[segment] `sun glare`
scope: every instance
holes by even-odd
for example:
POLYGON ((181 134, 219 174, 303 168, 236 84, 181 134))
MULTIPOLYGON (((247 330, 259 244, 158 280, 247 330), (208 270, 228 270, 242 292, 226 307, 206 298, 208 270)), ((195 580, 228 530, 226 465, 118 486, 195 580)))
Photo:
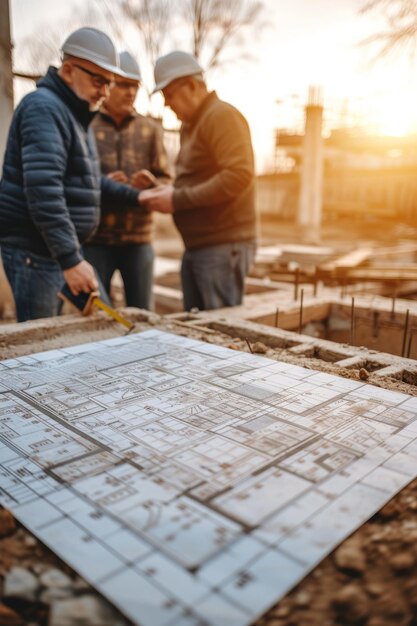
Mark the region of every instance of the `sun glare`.
POLYGON ((402 137, 406 136, 409 132, 409 125, 406 120, 402 119, 388 119, 381 124, 380 134, 393 137, 402 137))
POLYGON ((378 133, 382 135, 396 137, 402 137, 411 133, 416 126, 417 120, 415 108, 412 105, 411 99, 407 102, 402 102, 386 103, 380 102, 381 105, 376 113, 374 122, 378 133))

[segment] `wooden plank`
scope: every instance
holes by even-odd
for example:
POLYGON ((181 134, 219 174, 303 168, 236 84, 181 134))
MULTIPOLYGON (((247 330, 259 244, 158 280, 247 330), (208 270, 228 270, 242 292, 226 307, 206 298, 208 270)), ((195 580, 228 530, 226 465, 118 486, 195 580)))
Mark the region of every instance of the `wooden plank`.
POLYGON ((317 271, 317 279, 327 280, 332 279, 345 282, 360 281, 377 281, 381 282, 386 281, 396 281, 400 282, 407 281, 417 281, 417 264, 411 264, 404 266, 393 267, 390 263, 383 266, 355 268, 335 267, 333 268, 320 266, 317 271))
POLYGON ((320 265, 318 270, 330 271, 341 268, 345 269, 353 268, 365 262, 372 254, 373 250, 370 248, 357 248, 342 256, 334 260, 320 265))
POLYGON ((406 271, 412 272, 417 271, 417 263, 399 263, 393 264, 392 262, 388 263, 383 263, 379 262, 371 265, 369 269, 381 271, 397 271, 402 272, 406 271))
MULTIPOLYGON (((280 271, 274 271, 269 274, 269 276, 274 283, 285 282, 294 283, 296 274, 294 271, 286 270, 280 271)), ((310 283, 314 281, 314 273, 309 274, 299 271, 299 284, 306 283, 310 283)))
POLYGON ((417 280, 417 268, 413 270, 386 269, 384 270, 377 268, 366 268, 362 269, 351 269, 344 272, 335 271, 334 275, 335 277, 340 276, 349 280, 374 281, 394 281, 417 280))
POLYGON ((381 257, 400 256, 406 254, 411 254, 417 252, 417 244, 404 244, 404 245, 388 247, 379 247, 372 250, 372 257, 381 257))

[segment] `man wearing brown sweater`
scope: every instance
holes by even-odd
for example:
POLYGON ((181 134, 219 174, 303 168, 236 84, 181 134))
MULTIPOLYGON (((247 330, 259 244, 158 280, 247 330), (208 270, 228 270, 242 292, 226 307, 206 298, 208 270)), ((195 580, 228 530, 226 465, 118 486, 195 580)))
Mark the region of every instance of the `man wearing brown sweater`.
POLYGON ((185 245, 181 273, 185 310, 196 308, 204 310, 238 305, 242 302, 245 278, 252 264, 256 247, 257 226, 254 196, 254 159, 249 129, 245 118, 233 106, 220 100, 214 92, 209 92, 203 78, 202 69, 193 56, 177 50, 157 60, 155 68, 155 91, 161 90, 166 103, 182 122, 180 151, 177 159, 175 185, 163 185, 157 189, 142 192, 141 200, 148 210, 172 214, 185 245))
MULTIPOLYGON (((133 106, 140 83, 140 69, 135 59, 127 51, 120 53, 120 73, 115 76, 115 84, 92 124, 99 153, 102 173, 111 179, 125 183, 129 182, 142 189, 158 185, 160 181, 169 183, 170 177, 166 152, 163 144, 161 127, 151 120, 137 113, 133 106)), ((103 204, 101 208, 101 221, 97 231, 84 247, 85 258, 95 267, 108 293, 113 273, 118 269, 123 280, 127 305, 147 309, 151 309, 154 254, 152 244, 152 215, 144 209, 134 206, 122 210, 115 205, 103 204)))

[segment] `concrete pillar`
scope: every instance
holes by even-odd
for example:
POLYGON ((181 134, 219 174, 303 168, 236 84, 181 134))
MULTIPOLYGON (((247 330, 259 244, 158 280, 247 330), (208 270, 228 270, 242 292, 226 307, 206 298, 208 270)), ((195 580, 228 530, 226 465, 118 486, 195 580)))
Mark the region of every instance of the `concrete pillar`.
POLYGON ((0 173, 2 165, 7 137, 10 124, 13 112, 13 88, 12 65, 12 50, 10 26, 10 21, 9 0, 0 0, 0 173))
POLYGON ((309 102, 305 110, 305 129, 303 143, 303 153, 301 171, 301 178, 298 217, 298 224, 311 227, 319 227, 321 223, 322 213, 323 160, 323 145, 322 130, 323 108, 320 102, 320 95, 318 90, 310 89, 309 102))

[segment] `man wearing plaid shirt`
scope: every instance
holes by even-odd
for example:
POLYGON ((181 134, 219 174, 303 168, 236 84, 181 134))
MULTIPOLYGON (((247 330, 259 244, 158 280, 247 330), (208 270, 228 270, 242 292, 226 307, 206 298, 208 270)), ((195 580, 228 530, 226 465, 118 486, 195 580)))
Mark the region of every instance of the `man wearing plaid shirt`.
MULTIPOLYGON (((115 76, 115 84, 92 124, 96 139, 103 174, 116 181, 133 184, 142 189, 156 186, 161 182, 168 182, 170 178, 167 157, 163 144, 161 127, 155 122, 137 113, 133 107, 140 83, 140 72, 138 64, 128 52, 122 52, 120 56, 121 74, 115 76)), ((85 258, 95 267, 109 294, 111 279, 115 271, 119 270, 123 280, 127 305, 151 310, 152 302, 152 287, 154 254, 152 244, 152 214, 137 206, 122 209, 103 203, 101 220, 98 230, 84 247, 85 258)))

